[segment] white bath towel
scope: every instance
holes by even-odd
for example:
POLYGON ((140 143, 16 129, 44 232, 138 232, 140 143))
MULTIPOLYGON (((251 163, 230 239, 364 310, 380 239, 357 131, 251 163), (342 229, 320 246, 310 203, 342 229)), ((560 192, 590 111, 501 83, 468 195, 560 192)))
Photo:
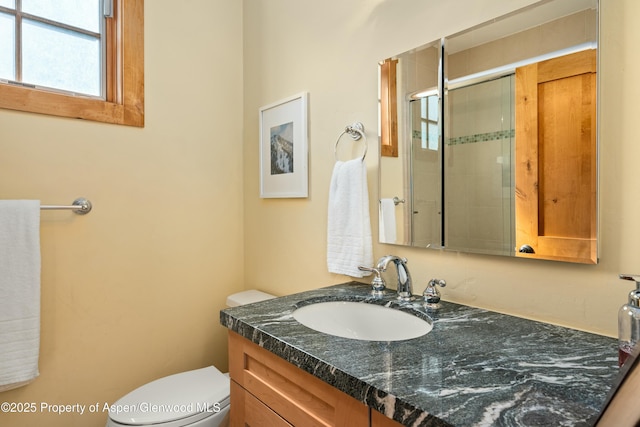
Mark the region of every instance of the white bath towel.
POLYGON ((366 170, 366 166, 362 159, 355 159, 344 162, 336 161, 331 180, 329 195, 327 239, 327 264, 329 272, 347 275, 353 277, 361 277, 371 274, 358 270, 359 265, 371 267, 373 263, 372 236, 369 209, 369 201, 366 170))
POLYGON ((40 332, 40 241, 39 235, 40 225, 40 202, 31 200, 14 201, 0 200, 0 392, 27 384, 38 376, 38 367, 40 332))
POLYGON ((391 243, 396 243, 397 236, 396 229, 396 223, 395 210, 396 206, 393 199, 383 198, 380 201, 379 228, 380 238, 380 242, 391 243))

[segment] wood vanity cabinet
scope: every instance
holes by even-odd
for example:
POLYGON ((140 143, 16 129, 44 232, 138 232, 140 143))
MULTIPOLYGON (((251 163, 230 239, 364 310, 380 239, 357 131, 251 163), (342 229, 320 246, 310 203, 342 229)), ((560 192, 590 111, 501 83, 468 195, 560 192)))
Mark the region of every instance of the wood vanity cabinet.
POLYGON ((390 427, 401 425, 375 411, 348 395, 233 332, 229 330, 229 368, 231 380, 231 399, 230 422, 232 427, 249 426, 260 427, 299 426, 390 427))

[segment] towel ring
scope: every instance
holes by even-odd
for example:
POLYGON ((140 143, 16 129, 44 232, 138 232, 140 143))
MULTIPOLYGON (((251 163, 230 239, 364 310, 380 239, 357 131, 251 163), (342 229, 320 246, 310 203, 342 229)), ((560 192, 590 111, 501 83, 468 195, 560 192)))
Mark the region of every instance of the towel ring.
POLYGON ((355 122, 351 125, 346 126, 343 132, 338 136, 334 149, 334 156, 336 161, 338 160, 337 153, 337 148, 339 144, 340 140, 343 135, 348 134, 352 139, 356 141, 363 138, 363 142, 364 148, 362 156, 362 162, 365 159, 367 151, 367 143, 366 136, 364 132, 364 125, 360 122, 355 122))

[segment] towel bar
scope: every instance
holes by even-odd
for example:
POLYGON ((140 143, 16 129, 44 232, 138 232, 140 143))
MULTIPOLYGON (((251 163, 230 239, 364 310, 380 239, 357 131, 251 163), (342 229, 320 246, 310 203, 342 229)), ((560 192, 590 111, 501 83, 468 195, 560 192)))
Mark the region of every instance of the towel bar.
POLYGON ((88 213, 92 210, 92 203, 87 199, 82 197, 73 201, 72 205, 41 205, 40 210, 73 210, 75 214, 84 215, 88 213))

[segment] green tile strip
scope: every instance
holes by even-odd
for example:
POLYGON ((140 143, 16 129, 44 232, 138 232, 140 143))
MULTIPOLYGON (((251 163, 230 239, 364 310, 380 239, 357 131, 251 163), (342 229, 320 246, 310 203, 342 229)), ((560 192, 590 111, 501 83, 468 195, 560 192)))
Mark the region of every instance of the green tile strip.
MULTIPOLYGON (((446 145, 458 145, 481 142, 488 141, 492 141, 496 140, 514 138, 515 136, 515 129, 511 129, 509 130, 504 130, 493 132, 458 137, 452 138, 447 139, 446 145)), ((422 135, 421 131, 417 130, 413 130, 413 139, 421 139, 422 135)))
POLYGON ((506 139, 515 138, 515 129, 511 129, 509 130, 504 130, 493 132, 458 137, 452 138, 448 138, 445 145, 459 145, 473 143, 506 139))

